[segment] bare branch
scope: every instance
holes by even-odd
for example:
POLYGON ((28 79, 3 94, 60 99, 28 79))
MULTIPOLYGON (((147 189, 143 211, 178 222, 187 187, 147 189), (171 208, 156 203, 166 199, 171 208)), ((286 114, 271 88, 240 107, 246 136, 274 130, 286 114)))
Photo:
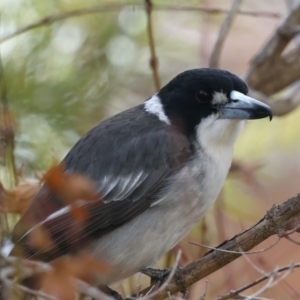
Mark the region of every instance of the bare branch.
MULTIPOLYGON (((49 15, 31 24, 25 26, 18 29, 14 32, 5 36, 0 39, 0 44, 26 32, 39 27, 50 25, 56 22, 64 20, 69 18, 105 12, 110 12, 119 11, 125 7, 132 6, 133 9, 144 9, 144 6, 138 3, 133 3, 121 4, 117 3, 115 4, 103 5, 74 10, 59 14, 49 15)), ((155 5, 152 10, 178 11, 191 11, 204 13, 211 14, 226 14, 229 12, 227 10, 215 8, 206 8, 190 6, 155 5)), ((279 18, 282 16, 278 13, 263 12, 249 11, 239 11, 238 13, 242 15, 254 17, 279 18)))
MULTIPOLYGON (((293 228, 297 227, 300 222, 300 195, 290 199, 281 205, 279 206, 273 206, 259 222, 255 225, 220 245, 217 249, 221 249, 231 251, 247 252, 248 251, 269 237, 275 234, 281 234, 285 231, 287 232, 293 228)), ((227 253, 216 250, 212 250, 199 259, 189 264, 184 269, 177 269, 173 279, 164 290, 159 293, 153 298, 156 300, 161 300, 167 297, 169 292, 173 294, 179 291, 183 290, 189 286, 219 269, 241 256, 241 253, 227 253)), ((141 293, 146 294, 143 290, 141 293)))
POLYGON ((209 249, 224 252, 228 253, 241 254, 255 254, 259 253, 264 252, 270 249, 274 246, 279 242, 280 238, 279 237, 276 241, 267 247, 263 249, 254 251, 249 251, 245 252, 241 251, 233 251, 221 249, 213 247, 212 247, 195 242, 191 241, 189 243, 194 245, 203 247, 209 249))
POLYGON ((236 15, 240 6, 242 2, 242 0, 233 0, 233 2, 229 12, 228 13, 222 25, 215 45, 210 59, 210 64, 209 62, 210 67, 217 68, 219 65, 219 63, 222 47, 229 32, 236 15))
POLYGON ((158 71, 158 59, 156 53, 154 38, 153 33, 152 19, 152 15, 153 5, 151 0, 145 0, 145 4, 147 16, 147 29, 149 44, 151 58, 150 56, 150 66, 152 70, 154 83, 155 85, 156 91, 159 91, 161 86, 160 85, 160 81, 158 71))
POLYGON ((234 299, 247 300, 275 300, 273 299, 262 297, 252 297, 252 295, 250 299, 248 296, 244 296, 240 294, 238 296, 237 294, 234 298, 234 299))
MULTIPOLYGON (((228 11, 224 9, 214 8, 197 7, 193 6, 175 5, 177 6, 171 5, 155 5, 154 8, 156 10, 178 11, 184 11, 199 12, 213 15, 216 14, 228 14, 228 11)), ((281 18, 281 14, 272 12, 266 12, 246 11, 238 10, 238 14, 246 16, 256 17, 275 18, 281 18)))
POLYGON ((260 52, 253 60, 249 71, 246 77, 247 82, 251 88, 269 95, 279 91, 300 78, 300 50, 298 47, 282 57, 282 53, 290 41, 299 33, 300 17, 300 4, 298 4, 290 13, 278 28, 260 52))
MULTIPOLYGON (((239 294, 240 293, 264 281, 268 279, 277 277, 279 273, 286 271, 288 271, 295 268, 299 268, 300 267, 300 263, 296 263, 298 264, 292 264, 276 269, 269 273, 250 283, 240 288, 229 292, 228 294, 221 296, 216 297, 211 300, 226 300, 232 298, 233 298, 239 294)), ((254 298, 249 298, 249 296, 245 296, 244 300, 245 298, 252 299, 254 298)))
POLYGON ((288 236, 285 237, 285 238, 295 244, 300 245, 300 242, 299 242, 288 236))
POLYGON ((49 15, 43 18, 36 22, 20 28, 18 29, 14 32, 5 36, 1 39, 0 40, 0 44, 12 38, 36 28, 53 24, 53 23, 64 20, 70 18, 75 17, 92 14, 103 12, 108 12, 119 11, 127 5, 114 4, 110 4, 108 5, 94 6, 87 8, 69 11, 65 13, 59 14, 49 15))

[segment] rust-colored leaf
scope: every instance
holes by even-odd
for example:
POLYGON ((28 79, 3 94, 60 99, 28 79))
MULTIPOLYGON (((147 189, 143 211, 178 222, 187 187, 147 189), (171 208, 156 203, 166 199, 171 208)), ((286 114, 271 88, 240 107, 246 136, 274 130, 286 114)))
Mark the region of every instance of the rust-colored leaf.
POLYGON ((64 168, 61 164, 52 168, 45 174, 43 179, 53 192, 57 193, 62 199, 66 204, 70 204, 77 200, 81 199, 88 201, 94 201, 99 200, 95 186, 93 182, 87 178, 81 175, 77 174, 69 174, 65 173, 64 168))
POLYGON ((29 238, 28 243, 30 246, 31 247, 35 249, 43 249, 43 251, 49 251, 55 247, 55 245, 54 241, 50 238, 45 230, 40 226, 39 226, 35 228, 29 233, 29 238))
POLYGON ((71 280, 71 277, 66 275, 65 274, 60 272, 61 267, 58 271, 57 268, 49 272, 42 277, 42 288, 41 290, 48 294, 53 296, 61 300, 74 300, 75 298, 76 292, 71 280))
POLYGON ((53 270, 45 274, 45 275, 42 279, 42 291, 43 291, 60 299, 65 300, 69 300, 74 299, 76 291, 73 283, 72 278, 77 278, 81 280, 85 281, 91 284, 95 284, 95 276, 104 273, 109 270, 110 266, 96 259, 88 253, 80 253, 74 256, 68 256, 62 257, 56 260, 52 263, 53 267, 53 270))
POLYGON ((83 222, 87 220, 88 216, 88 214, 84 206, 79 206, 75 204, 72 204, 71 207, 71 214, 73 217, 75 219, 80 222, 83 222))

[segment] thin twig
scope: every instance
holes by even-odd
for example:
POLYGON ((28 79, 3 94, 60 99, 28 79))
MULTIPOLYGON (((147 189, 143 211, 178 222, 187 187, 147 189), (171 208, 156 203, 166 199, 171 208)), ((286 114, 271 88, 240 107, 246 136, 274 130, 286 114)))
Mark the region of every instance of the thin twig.
POLYGON ((208 288, 208 280, 206 280, 205 288, 204 292, 201 296, 199 300, 205 300, 206 298, 206 296, 208 288))
POLYGON ((285 238, 295 244, 300 245, 300 242, 299 242, 288 236, 285 237, 285 238))
MULTIPOLYGON (((202 7, 188 6, 180 5, 176 6, 172 5, 156 5, 152 8, 155 10, 179 11, 184 11, 199 12, 213 15, 216 14, 228 14, 228 10, 224 9, 216 8, 210 8, 202 7)), ((281 13, 269 12, 250 11, 246 11, 238 10, 238 14, 246 16, 256 17, 275 18, 281 18, 281 13)))
MULTIPOLYGON (((100 5, 76 10, 74 10, 59 14, 49 15, 31 24, 25 26, 18 29, 14 32, 5 36, 0 39, 0 44, 12 38, 22 34, 36 28, 52 24, 56 22, 64 20, 69 18, 105 12, 112 12, 119 11, 126 7, 132 7, 132 9, 144 9, 143 5, 135 3, 131 3, 123 4, 115 3, 117 4, 100 5)), ((191 11, 204 13, 209 14, 226 14, 229 12, 227 10, 215 8, 206 8, 189 6, 155 5, 152 10, 178 11, 191 11)), ((239 11, 238 13, 242 15, 254 17, 279 18, 281 17, 281 14, 277 13, 249 11, 239 11)))
POLYGON ((288 275, 290 275, 293 269, 293 265, 295 264, 291 264, 289 269, 285 272, 287 273, 281 274, 279 277, 276 269, 275 269, 273 274, 270 276, 268 281, 264 286, 254 293, 249 296, 244 299, 246 300, 251 300, 256 297, 263 293, 272 287, 276 285, 281 281, 285 279, 288 275), (278 278, 277 279, 277 280, 274 279, 278 278))
POLYGON ((145 0, 145 5, 147 16, 147 30, 149 45, 151 58, 150 56, 150 65, 153 75, 154 84, 155 84, 156 91, 159 91, 161 87, 160 82, 158 70, 158 59, 156 53, 154 38, 153 34, 152 15, 153 5, 151 0, 145 0))
POLYGON ((196 242, 190 241, 189 242, 190 244, 199 246, 212 250, 214 250, 228 253, 241 254, 254 254, 264 252, 268 250, 274 246, 279 242, 280 238, 278 238, 274 243, 263 249, 259 250, 245 252, 241 251, 232 251, 226 250, 219 248, 217 248, 205 245, 196 242))
MULTIPOLYGON (((248 299, 249 300, 249 298, 250 297, 246 296, 240 294, 236 296, 235 295, 235 299, 244 300, 248 299)), ((274 299, 262 297, 255 297, 251 296, 251 300, 274 300, 274 299)))
POLYGON ((222 296, 219 296, 212 299, 213 300, 226 300, 232 298, 242 292, 266 280, 272 278, 276 277, 278 273, 280 273, 284 271, 288 271, 295 268, 299 268, 300 267, 300 263, 296 263, 298 264, 292 264, 276 269, 269 273, 250 283, 245 285, 238 289, 231 291, 228 293, 222 296))
POLYGON ((210 59, 210 64, 209 62, 210 67, 216 68, 219 66, 219 62, 222 49, 222 47, 228 34, 236 15, 242 2, 242 0, 233 0, 233 2, 229 12, 228 13, 222 25, 215 45, 210 59))
POLYGON ((248 256, 249 255, 247 255, 243 253, 243 256, 248 263, 249 263, 251 267, 259 273, 264 276, 267 274, 264 270, 260 269, 256 264, 254 264, 248 256))

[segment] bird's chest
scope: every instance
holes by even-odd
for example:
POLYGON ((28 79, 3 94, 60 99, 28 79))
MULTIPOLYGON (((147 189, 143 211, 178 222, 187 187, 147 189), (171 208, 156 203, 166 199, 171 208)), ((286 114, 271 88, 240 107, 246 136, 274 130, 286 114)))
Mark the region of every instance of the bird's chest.
POLYGON ((178 239, 179 239, 190 231, 195 224, 201 219, 212 205, 220 192, 226 178, 231 163, 232 155, 232 151, 223 151, 221 150, 212 157, 207 155, 203 151, 199 150, 191 161, 176 175, 175 180, 176 184, 174 184, 172 189, 165 195, 166 202, 161 204, 166 208, 165 221, 168 222, 173 223, 174 232, 180 232, 178 239))
POLYGON ((113 265, 122 266, 118 271, 107 274, 105 284, 124 278, 144 267, 152 265, 163 255, 177 244, 195 225, 205 214, 217 197, 221 189, 227 174, 232 159, 223 154, 222 164, 206 155, 200 151, 184 168, 173 177, 172 183, 157 203, 129 222, 114 230, 114 235, 110 234, 103 236, 97 245, 93 245, 94 251, 102 259, 113 265))

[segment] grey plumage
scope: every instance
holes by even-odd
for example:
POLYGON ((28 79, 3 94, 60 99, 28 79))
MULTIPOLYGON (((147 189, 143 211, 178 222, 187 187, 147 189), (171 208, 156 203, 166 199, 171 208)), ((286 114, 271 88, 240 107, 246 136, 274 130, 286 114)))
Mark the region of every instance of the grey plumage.
POLYGON ((84 249, 89 251, 102 261, 106 262, 112 267, 104 274, 99 274, 98 283, 104 285, 120 280, 137 272, 142 268, 152 265, 190 231, 195 224, 202 218, 218 196, 230 167, 234 145, 244 125, 244 119, 254 119, 272 115, 269 107, 246 96, 247 90, 246 84, 236 76, 226 71, 210 69, 197 69, 185 72, 179 75, 145 103, 114 116, 104 121, 87 133, 71 150, 62 162, 68 173, 78 173, 88 177, 96 184, 102 202, 88 203, 80 202, 88 216, 83 223, 78 224, 62 200, 45 184, 34 200, 31 206, 14 229, 13 240, 16 245, 12 253, 19 247, 25 257, 49 261, 65 254, 72 254, 84 249), (30 244, 29 235, 38 227, 42 227, 53 243, 38 250, 30 244))

